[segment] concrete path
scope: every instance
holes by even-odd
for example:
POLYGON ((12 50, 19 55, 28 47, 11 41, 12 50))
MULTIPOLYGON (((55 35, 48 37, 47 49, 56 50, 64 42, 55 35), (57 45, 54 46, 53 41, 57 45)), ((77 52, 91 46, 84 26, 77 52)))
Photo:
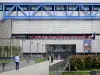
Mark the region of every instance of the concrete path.
MULTIPOLYGON (((14 61, 11 65, 11 63, 5 65, 4 70, 3 69, 2 65, 0 65, 0 72, 8 71, 16 69, 15 68, 15 64, 14 61)), ((27 61, 23 60, 24 61, 20 61, 19 65, 20 63, 20 67, 24 67, 35 64, 35 61, 33 60, 29 60, 28 64, 27 61)))
MULTIPOLYGON (((35 64, 35 65, 28 66, 23 68, 19 68, 21 69, 17 71, 15 70, 9 71, 0 73, 0 75, 49 75, 49 61, 45 61, 45 62, 35 64)), ((54 60, 54 63, 53 64, 60 62, 62 60, 54 60)))

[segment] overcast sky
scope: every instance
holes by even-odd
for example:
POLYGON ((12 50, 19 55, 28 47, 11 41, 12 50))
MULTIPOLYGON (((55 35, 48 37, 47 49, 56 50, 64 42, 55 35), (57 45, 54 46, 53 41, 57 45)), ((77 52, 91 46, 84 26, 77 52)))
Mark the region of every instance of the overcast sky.
POLYGON ((100 0, 0 0, 0 2, 81 2, 81 3, 83 2, 88 3, 92 3, 90 2, 94 3, 98 3, 99 2, 100 4, 100 0))

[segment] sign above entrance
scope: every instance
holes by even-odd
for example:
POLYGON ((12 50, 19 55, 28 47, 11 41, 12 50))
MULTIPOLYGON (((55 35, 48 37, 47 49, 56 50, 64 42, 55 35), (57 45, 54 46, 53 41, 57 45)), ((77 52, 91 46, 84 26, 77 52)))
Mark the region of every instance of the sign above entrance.
POLYGON ((58 40, 56 39, 61 40, 74 39, 95 39, 95 36, 92 36, 92 34, 12 34, 12 38, 15 39, 27 39, 40 40, 58 40))
POLYGON ((53 40, 60 39, 64 40, 65 39, 84 39, 86 37, 84 36, 34 36, 33 34, 32 39, 48 39, 53 40))

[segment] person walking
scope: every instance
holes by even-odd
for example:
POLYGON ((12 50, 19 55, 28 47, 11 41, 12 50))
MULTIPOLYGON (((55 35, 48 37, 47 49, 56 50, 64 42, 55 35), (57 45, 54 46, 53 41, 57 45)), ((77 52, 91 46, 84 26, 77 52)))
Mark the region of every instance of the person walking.
POLYGON ((19 65, 20 57, 19 56, 15 56, 14 60, 16 65, 16 70, 19 70, 19 65))
POLYGON ((51 57, 51 63, 53 63, 54 58, 54 54, 52 54, 51 57))

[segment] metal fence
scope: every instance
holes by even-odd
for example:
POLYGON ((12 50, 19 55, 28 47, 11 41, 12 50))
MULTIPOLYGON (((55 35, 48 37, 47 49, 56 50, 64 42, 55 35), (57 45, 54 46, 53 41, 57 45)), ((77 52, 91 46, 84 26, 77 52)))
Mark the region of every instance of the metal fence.
MULTIPOLYGON (((22 54, 24 54, 22 53, 22 41, 17 39, 10 39, 10 38, 0 38, 0 72, 7 71, 7 70, 12 70, 12 69, 15 69, 15 63, 14 63, 14 60, 13 60, 15 56, 17 55, 21 57, 21 61, 20 61, 20 67, 24 67, 24 66, 30 65, 31 63, 27 63, 27 59, 24 59, 22 58, 22 54)), ((31 61, 32 62, 32 61, 31 61)), ((33 63, 32 64, 33 64, 33 63)))
POLYGON ((63 61, 57 63, 49 66, 49 75, 61 75, 62 73, 61 71, 64 71, 68 66, 69 65, 69 60, 71 60, 68 58, 63 60, 63 61), (59 72, 60 71, 60 72, 59 72))
POLYGON ((9 59, 11 56, 11 58, 17 55, 21 56, 22 52, 21 40, 15 39, 10 39, 4 38, 6 39, 2 38, 4 39, 1 38, 0 41, 0 59, 9 59))

